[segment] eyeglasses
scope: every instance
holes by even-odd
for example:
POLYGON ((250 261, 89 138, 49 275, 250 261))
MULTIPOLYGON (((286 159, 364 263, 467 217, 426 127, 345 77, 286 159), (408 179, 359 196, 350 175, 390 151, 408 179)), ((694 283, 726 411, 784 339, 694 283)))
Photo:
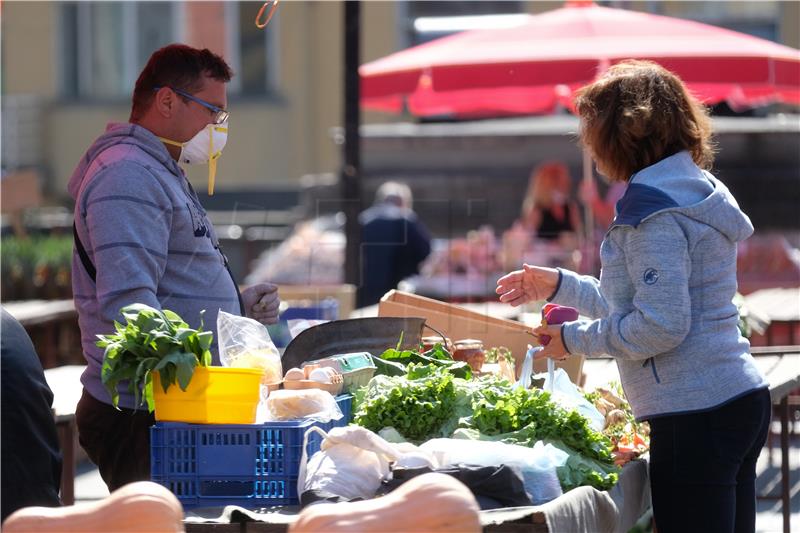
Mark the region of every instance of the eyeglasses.
MULTIPOLYGON (((214 113, 213 122, 215 125, 221 124, 227 121, 230 115, 229 111, 218 107, 203 100, 185 91, 169 86, 170 89, 177 94, 189 100, 196 102, 214 113)), ((160 90, 163 86, 157 86, 152 89, 156 91, 160 90)))

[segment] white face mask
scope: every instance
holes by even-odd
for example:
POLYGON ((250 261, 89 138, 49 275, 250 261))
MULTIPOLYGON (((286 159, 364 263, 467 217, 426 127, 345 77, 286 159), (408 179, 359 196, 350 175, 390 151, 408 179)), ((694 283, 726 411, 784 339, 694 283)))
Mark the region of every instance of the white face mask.
POLYGON ((209 171, 208 194, 213 195, 216 171, 216 164, 226 144, 228 132, 228 124, 226 122, 218 125, 209 124, 188 141, 182 143, 159 137, 164 143, 180 147, 181 151, 177 161, 186 164, 209 164, 209 171))

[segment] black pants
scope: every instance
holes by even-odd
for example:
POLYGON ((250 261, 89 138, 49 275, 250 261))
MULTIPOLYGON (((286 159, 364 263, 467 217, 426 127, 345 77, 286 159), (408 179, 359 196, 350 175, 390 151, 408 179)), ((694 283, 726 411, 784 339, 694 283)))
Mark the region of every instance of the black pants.
POLYGON ((659 533, 718 532, 752 533, 755 529, 756 502, 755 493, 756 463, 768 433, 771 410, 769 391, 763 389, 748 394, 716 409, 699 413, 660 417, 651 420, 651 451, 650 474, 655 525, 659 533))
POLYGON ((120 410, 97 400, 84 390, 75 412, 80 444, 87 453, 88 457, 98 468, 102 478, 111 492, 130 482, 150 480, 150 440, 149 429, 155 422, 154 415, 146 411, 120 410))

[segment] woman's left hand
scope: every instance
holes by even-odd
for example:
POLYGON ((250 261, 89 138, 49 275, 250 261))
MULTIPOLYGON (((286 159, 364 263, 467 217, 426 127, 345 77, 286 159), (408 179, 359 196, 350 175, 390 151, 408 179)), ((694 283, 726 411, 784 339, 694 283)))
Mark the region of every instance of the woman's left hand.
POLYGON ((537 352, 534 359, 550 358, 556 360, 564 360, 570 355, 565 346, 562 337, 561 330, 562 324, 556 324, 554 325, 540 326, 532 331, 539 336, 543 349, 537 352), (543 336, 549 336, 550 340, 546 345, 542 344, 541 340, 543 336))

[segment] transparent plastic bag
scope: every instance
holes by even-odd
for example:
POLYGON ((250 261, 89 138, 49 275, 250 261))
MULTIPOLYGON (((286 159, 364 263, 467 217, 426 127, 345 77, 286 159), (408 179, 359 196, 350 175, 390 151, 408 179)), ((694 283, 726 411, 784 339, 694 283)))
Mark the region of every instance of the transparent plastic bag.
POLYGON ((533 504, 540 505, 560 496, 562 492, 556 469, 566 464, 569 455, 551 444, 545 444, 538 440, 533 448, 496 441, 486 441, 459 439, 432 439, 419 446, 422 451, 432 454, 442 466, 463 464, 485 466, 499 466, 505 464, 519 469, 522 475, 524 488, 533 504))
POLYGON ((605 424, 605 418, 590 401, 589 402, 563 369, 559 368, 552 373, 552 380, 550 373, 536 375, 544 378, 544 384, 543 389, 551 393, 553 401, 565 408, 571 410, 575 410, 587 420, 594 431, 602 431, 605 424))
POLYGON ((312 327, 328 322, 328 320, 299 319, 298 319, 287 320, 287 325, 291 339, 293 339, 303 331, 312 327))
POLYGON ((280 383, 283 375, 280 355, 264 325, 252 319, 235 315, 220 311, 217 320, 218 346, 222 365, 228 367, 261 369, 265 371, 262 381, 264 385, 280 383))
POLYGON ((342 418, 343 414, 336 401, 335 397, 326 391, 315 388, 297 390, 281 389, 270 392, 266 400, 267 410, 266 421, 312 420, 324 423, 342 418))
POLYGON ((523 388, 527 389, 530 388, 531 381, 531 377, 533 373, 533 360, 535 354, 543 349, 541 346, 534 347, 529 344, 523 364, 519 379, 515 382, 514 388, 523 388))

